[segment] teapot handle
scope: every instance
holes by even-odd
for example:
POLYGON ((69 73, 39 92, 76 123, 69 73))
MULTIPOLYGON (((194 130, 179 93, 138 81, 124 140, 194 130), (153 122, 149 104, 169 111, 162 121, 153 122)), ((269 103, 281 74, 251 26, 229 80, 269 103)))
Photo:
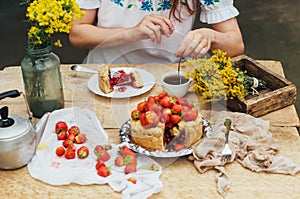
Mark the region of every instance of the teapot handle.
POLYGON ((17 90, 11 90, 4 92, 0 93, 0 100, 5 99, 3 98, 9 97, 14 98, 19 96, 22 94, 17 90))
POLYGON ((20 96, 22 94, 24 98, 26 107, 27 109, 27 111, 29 115, 29 120, 31 121, 33 117, 33 116, 32 112, 31 112, 26 98, 24 93, 22 92, 17 91, 19 90, 11 90, 4 92, 0 93, 0 100, 5 98, 8 97, 14 98, 20 96))

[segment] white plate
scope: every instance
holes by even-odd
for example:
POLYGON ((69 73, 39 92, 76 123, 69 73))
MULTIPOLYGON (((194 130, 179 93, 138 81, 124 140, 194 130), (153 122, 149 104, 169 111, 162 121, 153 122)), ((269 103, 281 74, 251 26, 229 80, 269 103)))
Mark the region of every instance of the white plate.
POLYGON ((155 83, 155 79, 153 75, 147 71, 141 69, 135 68, 129 68, 123 67, 125 68, 111 68, 112 71, 124 70, 127 73, 134 72, 132 71, 137 71, 140 75, 144 85, 142 88, 133 88, 133 87, 129 85, 124 87, 128 88, 123 92, 119 92, 117 88, 121 86, 114 86, 114 91, 110 93, 106 94, 101 91, 99 87, 98 80, 98 74, 93 75, 89 80, 88 83, 88 88, 94 93, 101 96, 112 98, 127 98, 140 95, 148 91, 153 87, 155 83))

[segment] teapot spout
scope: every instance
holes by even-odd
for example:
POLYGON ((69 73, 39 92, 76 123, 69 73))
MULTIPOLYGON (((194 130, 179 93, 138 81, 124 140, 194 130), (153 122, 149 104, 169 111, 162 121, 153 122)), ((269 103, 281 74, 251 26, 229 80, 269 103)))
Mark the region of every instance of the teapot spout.
POLYGON ((42 117, 37 123, 34 128, 35 131, 37 136, 37 142, 36 142, 38 145, 43 134, 48 120, 50 113, 45 113, 42 117))

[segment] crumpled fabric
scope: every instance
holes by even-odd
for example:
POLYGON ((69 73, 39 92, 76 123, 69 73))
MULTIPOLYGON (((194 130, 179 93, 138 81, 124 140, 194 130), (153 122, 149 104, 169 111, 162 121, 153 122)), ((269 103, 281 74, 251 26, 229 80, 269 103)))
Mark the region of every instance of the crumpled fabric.
POLYGON ((194 145, 193 152, 194 165, 200 173, 204 173, 209 170, 213 169, 217 171, 218 173, 216 177, 217 186, 217 190, 224 198, 230 187, 230 179, 223 165, 236 161, 245 168, 255 172, 265 172, 281 174, 294 175, 300 171, 300 164, 296 164, 289 159, 283 156, 277 156, 279 149, 269 130, 269 122, 243 113, 220 111, 203 111, 202 113, 205 119, 211 118, 211 121, 215 121, 212 125, 212 132, 194 145), (224 125, 225 118, 230 118, 232 122, 231 129, 229 135, 229 145, 233 153, 229 161, 222 160, 221 152, 225 144, 225 131, 226 127, 224 125))
POLYGON ((120 167, 114 166, 114 161, 117 156, 118 150, 120 145, 111 144, 112 148, 109 152, 111 156, 110 160, 106 162, 106 165, 110 167, 112 174, 105 178, 98 176, 95 168, 96 162, 96 157, 93 153, 94 147, 99 144, 103 145, 109 143, 108 137, 97 118, 95 113, 88 109, 81 109, 78 107, 59 109, 51 113, 50 115, 43 134, 37 137, 41 136, 41 140, 37 148, 36 154, 28 165, 28 171, 33 178, 40 180, 45 183, 53 185, 65 185, 73 183, 82 185, 99 184, 108 184, 115 192, 122 192, 122 199, 140 199, 150 197, 152 194, 160 192, 163 186, 159 178, 162 172, 162 168, 157 162, 150 158, 141 154, 137 154, 137 172, 131 173, 126 175, 124 172, 124 166, 120 167), (55 153, 56 147, 61 146, 61 141, 57 141, 57 136, 55 132, 55 124, 59 121, 65 121, 69 125, 76 125, 80 127, 81 132, 86 134, 88 140, 85 144, 90 150, 89 156, 85 159, 79 159, 77 158, 70 160, 63 158, 58 158, 55 153), (156 171, 142 168, 146 165, 150 165, 156 163, 160 170, 156 171), (130 183, 127 179, 132 176, 137 182, 136 184, 130 183))

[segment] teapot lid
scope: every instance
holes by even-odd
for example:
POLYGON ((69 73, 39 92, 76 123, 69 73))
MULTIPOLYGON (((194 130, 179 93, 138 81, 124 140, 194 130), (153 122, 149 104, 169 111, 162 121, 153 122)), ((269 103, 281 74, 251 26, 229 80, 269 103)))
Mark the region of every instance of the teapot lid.
POLYGON ((25 133, 29 132, 32 125, 30 121, 26 118, 16 115, 12 115, 8 116, 8 107, 6 106, 0 109, 0 111, 1 118, 0 119, 0 140, 2 140, 16 137, 24 134, 25 133))

